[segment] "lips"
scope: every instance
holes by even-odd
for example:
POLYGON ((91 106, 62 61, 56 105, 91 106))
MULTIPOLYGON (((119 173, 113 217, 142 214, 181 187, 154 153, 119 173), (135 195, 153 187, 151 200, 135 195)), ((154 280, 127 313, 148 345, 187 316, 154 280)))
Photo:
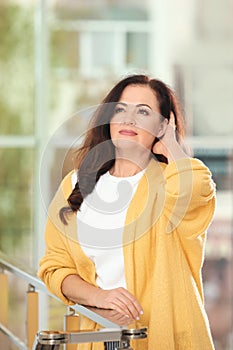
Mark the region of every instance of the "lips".
POLYGON ((129 136, 136 136, 137 134, 135 131, 127 129, 123 129, 118 132, 122 135, 129 136))

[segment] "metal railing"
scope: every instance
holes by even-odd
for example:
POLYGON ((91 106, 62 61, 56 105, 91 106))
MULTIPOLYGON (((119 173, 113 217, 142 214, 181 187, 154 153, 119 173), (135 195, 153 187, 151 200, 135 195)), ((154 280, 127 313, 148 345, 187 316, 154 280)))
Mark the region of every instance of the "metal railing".
POLYGON ((50 295, 54 298, 56 297, 48 292, 45 286, 42 281, 37 278, 35 272, 27 270, 27 272, 18 266, 17 267, 15 262, 10 262, 8 258, 4 253, 0 252, 0 301, 1 299, 0 308, 0 332, 6 336, 9 340, 12 343, 22 350, 27 350, 32 349, 35 337, 38 331, 38 327, 39 317, 38 313, 39 305, 38 291, 43 291, 46 295, 50 295), (9 295, 8 273, 12 274, 15 276, 24 281, 28 283, 28 289, 25 291, 27 296, 26 299, 26 318, 25 322, 26 326, 26 340, 25 342, 18 338, 10 329, 8 325, 9 309, 9 295))
POLYGON ((119 349, 130 349, 130 339, 147 338, 147 328, 135 329, 130 329, 117 323, 118 317, 113 310, 103 310, 90 307, 86 307, 77 304, 67 308, 70 310, 65 316, 65 320, 64 331, 38 331, 39 317, 39 305, 38 290, 53 298, 60 300, 49 292, 42 281, 37 277, 34 271, 26 271, 18 266, 14 263, 10 262, 7 256, 0 252, 0 332, 6 336, 12 344, 16 345, 21 350, 39 350, 59 349, 59 345, 66 344, 66 350, 74 349, 73 344, 84 343, 82 342, 118 341, 120 345, 119 349), (26 341, 20 339, 12 332, 8 326, 8 272, 27 282, 28 285, 27 296, 26 328, 26 341), (100 330, 93 330, 79 331, 78 322, 79 315, 83 315, 105 328, 100 330), (55 348, 50 345, 56 345, 55 348))
MULTIPOLYGON (((116 342, 119 344, 113 347, 116 350, 122 350, 124 349, 133 350, 130 346, 130 341, 132 340, 143 339, 147 337, 147 328, 133 329, 122 329, 103 329, 95 331, 87 331, 65 332, 58 332, 50 331, 42 332, 38 333, 33 350, 59 350, 60 345, 65 344, 74 344, 102 342, 108 343, 112 350, 111 343, 116 342)), ((107 349, 109 348, 107 345, 107 349)))

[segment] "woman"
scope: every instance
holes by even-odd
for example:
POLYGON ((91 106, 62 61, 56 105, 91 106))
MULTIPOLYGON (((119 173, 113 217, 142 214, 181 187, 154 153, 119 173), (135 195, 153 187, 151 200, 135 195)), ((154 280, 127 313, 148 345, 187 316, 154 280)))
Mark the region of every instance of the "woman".
MULTIPOLYGON (((183 134, 183 121, 176 98, 170 88, 160 81, 141 75, 134 75, 125 78, 114 86, 95 113, 91 126, 76 157, 76 170, 66 176, 50 206, 46 234, 46 252, 40 263, 39 275, 51 291, 67 304, 71 305, 75 303, 118 311, 124 318, 126 324, 134 328, 148 326, 148 340, 136 341, 133 345, 134 350, 182 350, 208 350, 213 348, 207 317, 204 309, 201 270, 203 262, 206 231, 212 219, 215 206, 215 187, 208 169, 202 162, 189 156, 181 146, 183 134)), ((81 328, 88 329, 99 328, 93 322, 84 319, 81 328)), ((100 344, 79 345, 78 349, 101 349, 100 344)))

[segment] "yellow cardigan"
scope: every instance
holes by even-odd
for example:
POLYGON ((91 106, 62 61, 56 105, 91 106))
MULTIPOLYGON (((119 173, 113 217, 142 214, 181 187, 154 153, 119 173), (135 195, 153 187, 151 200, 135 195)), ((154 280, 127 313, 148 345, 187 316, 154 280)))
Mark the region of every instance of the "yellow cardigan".
MULTIPOLYGON (((148 326, 148 340, 138 340, 132 343, 133 350, 209 350, 214 349, 207 317, 204 309, 201 270, 204 258, 204 249, 207 229, 213 217, 215 206, 215 187, 209 170, 201 161, 193 158, 183 158, 167 165, 151 160, 139 184, 135 194, 128 209, 123 236, 123 243, 127 289, 139 300, 143 308, 144 313, 139 320, 130 326, 137 327, 148 326)), ((75 213, 70 214, 67 227, 59 220, 59 212, 60 208, 67 205, 67 198, 72 191, 71 176, 70 172, 62 182, 50 206, 46 230, 46 252, 40 263, 39 276, 45 283, 48 289, 67 304, 73 305, 61 292, 61 283, 68 274, 78 274, 89 283, 96 285, 96 274, 94 264, 84 253, 78 242, 78 234, 75 213)), ((102 343, 78 345, 78 349, 92 350, 103 349, 102 343)), ((92 329, 100 327, 82 316, 81 329, 92 329)))

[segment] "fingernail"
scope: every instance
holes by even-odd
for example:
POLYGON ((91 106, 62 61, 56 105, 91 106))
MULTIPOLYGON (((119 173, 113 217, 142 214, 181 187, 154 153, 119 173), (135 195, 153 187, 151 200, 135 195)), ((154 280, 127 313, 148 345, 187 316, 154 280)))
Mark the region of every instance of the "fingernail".
POLYGON ((142 316, 144 314, 143 310, 141 310, 140 313, 142 316))
POLYGON ((140 320, 140 317, 136 317, 136 320, 140 320))

